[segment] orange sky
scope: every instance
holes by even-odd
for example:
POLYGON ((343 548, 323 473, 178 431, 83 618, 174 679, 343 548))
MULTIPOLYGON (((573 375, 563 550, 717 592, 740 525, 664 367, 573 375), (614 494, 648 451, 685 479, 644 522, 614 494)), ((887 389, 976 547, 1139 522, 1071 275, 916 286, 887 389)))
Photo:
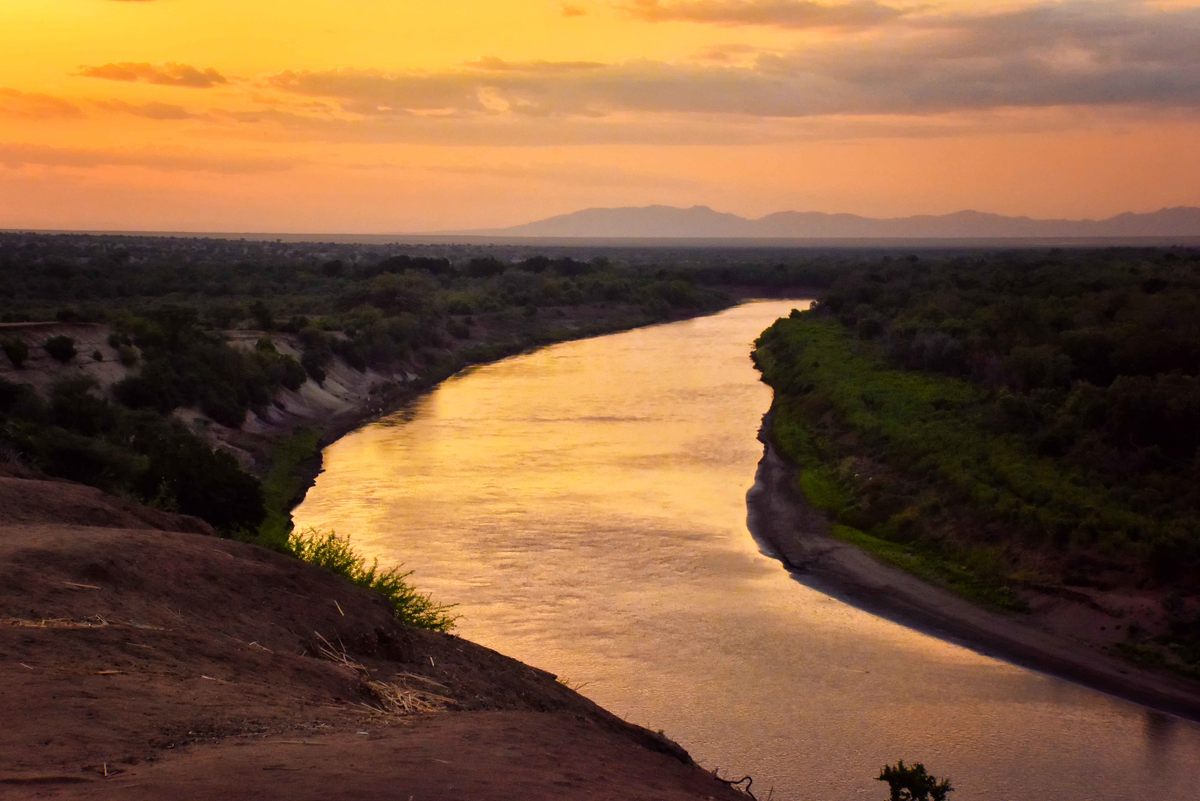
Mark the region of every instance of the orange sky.
POLYGON ((750 216, 789 208, 893 216, 973 208, 1012 214, 1083 217, 1200 203, 1200 2, 1077 1, 1008 3, 766 0, 293 0, 3 0, 0 4, 0 227, 239 231, 406 232, 508 225, 588 206, 699 203, 750 216))

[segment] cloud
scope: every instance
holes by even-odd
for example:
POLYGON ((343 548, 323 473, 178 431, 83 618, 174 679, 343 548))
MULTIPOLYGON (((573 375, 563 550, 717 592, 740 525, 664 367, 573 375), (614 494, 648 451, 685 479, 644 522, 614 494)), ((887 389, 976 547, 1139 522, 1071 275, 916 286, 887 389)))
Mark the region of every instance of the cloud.
POLYGON ((493 57, 485 57, 472 62, 468 62, 465 66, 482 70, 498 72, 553 73, 598 69, 605 68, 605 64, 601 62, 585 61, 547 61, 543 60, 519 62, 509 61, 493 57))
POLYGON ((214 69, 210 68, 201 69, 190 65, 174 63, 155 65, 147 63, 121 62, 94 66, 82 67, 78 74, 84 76, 112 80, 149 83, 194 88, 207 88, 228 83, 228 79, 214 69))
POLYGON ((283 171, 297 166, 300 161, 272 156, 231 156, 203 153, 153 153, 142 150, 124 150, 64 148, 18 143, 0 143, 0 164, 11 168, 27 166, 74 167, 88 168, 110 166, 126 166, 165 171, 203 172, 229 174, 242 174, 283 171))
POLYGON ((158 102, 138 103, 130 103, 118 100, 95 101, 95 105, 106 110, 133 115, 155 120, 180 120, 192 118, 196 116, 179 105, 158 102))
POLYGON ((0 116, 11 116, 35 119, 42 119, 50 117, 80 117, 84 115, 79 107, 68 101, 48 95, 36 93, 29 93, 7 88, 0 88, 0 116))
POLYGON ((678 21, 732 26, 751 25, 809 29, 832 28, 871 28, 894 20, 908 13, 908 10, 868 0, 843 3, 820 3, 801 0, 669 0, 634 0, 623 7, 626 13, 639 20, 650 22, 678 21))
POLYGON ((579 17, 584 16, 588 13, 586 9, 577 5, 564 4, 561 8, 561 14, 565 17, 579 17))
POLYGON ((924 15, 868 39, 833 37, 795 51, 744 56, 737 64, 640 61, 601 65, 588 62, 509 62, 492 58, 444 71, 388 73, 353 69, 287 72, 268 79, 271 86, 287 93, 335 101, 345 113, 369 116, 564 116, 587 117, 654 113, 799 118, 827 115, 916 115, 1013 108, 1031 109, 1062 106, 1129 106, 1200 109, 1200 8, 1155 9, 1134 3, 1065 2, 981 15, 924 15))

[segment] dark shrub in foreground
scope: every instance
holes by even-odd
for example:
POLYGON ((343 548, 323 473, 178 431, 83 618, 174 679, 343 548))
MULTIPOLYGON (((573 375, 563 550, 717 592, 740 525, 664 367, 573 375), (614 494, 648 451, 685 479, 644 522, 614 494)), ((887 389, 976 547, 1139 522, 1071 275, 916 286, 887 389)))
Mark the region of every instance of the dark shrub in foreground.
POLYGON ((14 368, 21 369, 28 358, 29 352, 27 344, 23 341, 19 339, 11 338, 3 341, 0 346, 14 368))
POLYGON ((73 359, 77 352, 74 339, 67 336, 60 335, 51 338, 44 343, 43 348, 50 356, 61 363, 66 363, 73 359))

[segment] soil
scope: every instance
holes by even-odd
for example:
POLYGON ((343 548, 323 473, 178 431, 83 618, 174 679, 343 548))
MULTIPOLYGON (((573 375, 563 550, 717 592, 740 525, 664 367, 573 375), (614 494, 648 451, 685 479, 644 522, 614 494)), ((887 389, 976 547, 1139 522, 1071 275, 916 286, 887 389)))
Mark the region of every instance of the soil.
POLYGON ((348 799, 745 799, 696 765, 677 744, 613 716, 543 672, 462 639, 403 626, 378 596, 281 554, 211 536, 200 521, 151 510, 80 485, 44 480, 9 469, 0 475, 0 728, 0 795, 5 798, 348 799))
POLYGON ((1054 588, 1024 591, 1032 612, 1019 616, 991 612, 880 561, 852 545, 831 536, 829 519, 806 503, 796 487, 796 467, 784 458, 770 440, 770 414, 766 415, 759 437, 765 444, 755 483, 747 495, 750 531, 768 553, 778 559, 803 583, 878 615, 958 643, 984 653, 1184 717, 1200 720, 1200 684, 1178 675, 1141 668, 1108 652, 1113 644, 1123 638, 1122 627, 1138 619, 1144 598, 1095 596, 1081 591, 1063 592, 1054 588))

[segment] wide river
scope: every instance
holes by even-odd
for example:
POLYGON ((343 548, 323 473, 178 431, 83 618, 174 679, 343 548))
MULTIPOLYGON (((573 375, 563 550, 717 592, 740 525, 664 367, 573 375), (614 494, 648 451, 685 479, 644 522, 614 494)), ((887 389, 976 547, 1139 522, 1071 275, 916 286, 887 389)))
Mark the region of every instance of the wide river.
POLYGON ((885 798, 887 788, 872 779, 887 761, 920 761, 958 785, 953 801, 1182 801, 1200 798, 1200 726, 985 656, 868 614, 802 584, 761 552, 746 528, 746 496, 762 451, 755 435, 772 396, 748 360, 752 340, 771 322, 805 301, 747 303, 710 317, 557 345, 460 374, 401 412, 339 440, 325 451, 325 470, 295 514, 296 525, 336 529, 384 564, 406 564, 421 588, 458 605, 460 635, 555 673, 609 710, 677 739, 702 765, 728 776, 754 775, 756 795, 788 801, 885 798))

